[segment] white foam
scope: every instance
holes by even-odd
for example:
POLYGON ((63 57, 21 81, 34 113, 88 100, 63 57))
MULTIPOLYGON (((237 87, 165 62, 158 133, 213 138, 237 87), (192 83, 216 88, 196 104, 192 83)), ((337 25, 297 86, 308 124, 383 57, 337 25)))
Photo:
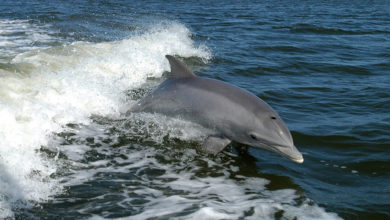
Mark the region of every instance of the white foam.
MULTIPOLYGON (((49 29, 47 24, 33 24, 28 20, 18 20, 0 19, 0 54, 3 58, 3 62, 6 57, 12 57, 22 52, 30 51, 36 49, 47 48, 47 45, 55 42, 55 38, 51 36, 54 32, 49 33, 49 29)), ((1 56, 0 58, 0 62, 2 61, 1 56)))
MULTIPOLYGON (((233 165, 235 158, 230 156, 222 156, 224 159, 199 156, 193 149, 184 148, 172 150, 162 148, 154 148, 150 146, 129 146, 118 148, 113 148, 96 140, 95 143, 101 143, 100 147, 92 148, 109 159, 91 163, 84 160, 73 165, 77 171, 72 171, 61 181, 69 185, 78 185, 95 179, 101 174, 110 174, 114 173, 133 174, 128 178, 112 180, 123 183, 121 190, 114 195, 124 199, 120 201, 110 201, 116 203, 123 209, 133 209, 136 214, 118 219, 137 219, 160 218, 181 219, 238 219, 248 215, 244 219, 274 219, 277 214, 286 219, 340 219, 336 214, 327 212, 308 199, 302 198, 294 189, 287 189, 272 191, 267 189, 267 184, 271 181, 258 177, 248 177, 235 175, 240 168, 233 165), (143 170, 157 170, 164 171, 159 175, 149 175, 143 170), (206 170, 210 171, 214 175, 197 176, 206 170), (145 202, 138 206, 136 200, 140 198, 145 202), (159 162, 161 157, 170 162, 159 162), (120 156, 112 157, 112 155, 126 155, 126 159, 120 156), (177 161, 172 161, 176 156, 180 156, 177 161), (112 165, 112 161, 116 161, 116 165, 112 165), (181 217, 174 217, 179 213, 181 217), (230 178, 234 174, 235 178, 230 178)), ((145 114, 129 117, 129 122, 120 122, 112 125, 118 130, 128 133, 132 136, 136 136, 138 132, 145 136, 154 135, 158 136, 166 134, 165 128, 158 120, 172 120, 170 119, 158 118, 145 114), (129 129, 138 118, 145 119, 148 125, 149 116, 153 118, 157 126, 152 130, 145 132, 141 129, 136 131, 129 129)), ((79 133, 73 138, 80 139, 87 137, 94 137, 102 140, 113 135, 107 135, 99 125, 94 125, 93 129, 87 127, 72 133, 79 133)), ((97 215, 93 215, 90 219, 110 219, 117 213, 108 211, 97 215)), ((179 125, 186 122, 176 120, 171 122, 169 134, 181 129, 179 125)), ((88 205, 79 210, 80 213, 90 213, 97 209, 96 203, 92 205, 88 205)), ((188 133, 196 135, 200 127, 187 125, 188 133)), ((66 152, 68 147, 73 149, 73 145, 65 146, 61 151, 66 152)), ((98 209, 105 209, 104 205, 98 209)), ((159 143, 159 138, 154 140, 159 143)))
MULTIPOLYGON (((112 118, 119 118, 126 98, 126 91, 139 87, 146 82, 148 77, 160 77, 163 72, 169 70, 165 54, 175 54, 185 57, 195 56, 206 60, 210 58, 210 53, 205 47, 194 45, 189 30, 181 24, 157 24, 149 30, 120 41, 100 43, 79 42, 37 51, 31 50, 16 56, 10 63, 15 67, 14 71, 0 70, 0 218, 8 217, 13 218, 14 214, 11 210, 19 205, 43 202, 62 192, 64 187, 76 185, 92 180, 100 173, 127 173, 131 170, 140 177, 138 185, 123 188, 123 200, 120 205, 126 208, 134 199, 127 194, 131 192, 141 196, 148 201, 137 210, 137 214, 127 219, 145 219, 153 217, 162 217, 186 210, 193 211, 177 219, 238 219, 246 213, 253 213, 246 219, 273 219, 276 213, 283 211, 283 217, 290 219, 338 219, 336 215, 306 201, 301 204, 295 203, 298 196, 294 190, 269 191, 266 187, 268 180, 256 177, 229 178, 240 169, 229 161, 223 162, 217 159, 199 158, 194 150, 186 148, 177 150, 181 159, 173 163, 160 163, 156 157, 166 157, 169 161, 176 156, 177 152, 166 153, 166 149, 158 149, 146 146, 121 148, 113 148, 101 140, 109 137, 116 143, 115 136, 106 136, 106 126, 92 123, 91 116, 95 115, 112 118), (64 145, 61 137, 53 134, 59 132, 72 132, 77 140, 92 136, 101 146, 92 149, 111 159, 101 159, 91 162, 85 161, 86 153, 93 148, 84 143, 64 145), (208 169, 215 170, 219 175, 200 178, 196 174, 201 167, 196 164, 200 160, 208 169), (156 177, 139 174, 146 169, 153 169, 166 171, 161 175, 156 177), (46 157, 41 152, 41 146, 58 153, 53 157, 46 157), (80 127, 75 129, 64 126, 68 123, 75 123, 80 127), (61 173, 60 177, 52 178, 53 174, 61 173), (166 193, 174 191, 183 192, 175 194, 166 193), (112 155, 127 155, 124 158, 112 155), (65 158, 59 157, 60 152, 65 158), (110 164, 113 160, 117 165, 110 164)), ((149 136, 154 143, 162 143, 166 135, 184 140, 200 140, 207 132, 197 125, 179 120, 145 114, 134 114, 125 120, 121 119, 114 126, 118 129, 122 129, 134 136, 149 136), (137 122, 137 116, 142 119, 137 122)), ((95 204, 86 205, 78 213, 89 213, 95 204)), ((94 215, 91 219, 105 219, 104 211, 101 215, 94 215)))
MULTIPOLYGON (((0 210, 4 210, 0 217, 4 217, 10 213, 10 207, 19 201, 42 202, 61 192, 63 185, 56 179, 51 177, 61 165, 54 158, 46 158, 40 154, 40 148, 47 145, 52 133, 63 131, 66 123, 89 124, 91 115, 110 116, 118 116, 125 97, 124 91, 138 87, 146 82, 147 77, 160 77, 164 71, 169 71, 169 66, 164 56, 168 54, 176 54, 184 57, 195 56, 205 59, 210 59, 210 54, 205 47, 198 47, 193 44, 189 30, 181 24, 173 23, 169 25, 158 25, 142 34, 133 36, 128 39, 114 42, 97 43, 79 42, 47 49, 33 50, 17 55, 10 63, 16 68, 12 71, 0 69, 0 158, 0 210)), ((10 38, 5 39, 13 45, 5 45, 6 50, 12 50, 17 53, 23 45, 29 45, 33 38, 44 38, 45 34, 39 28, 38 35, 28 36, 22 41, 14 40, 10 38)), ((28 21, 1 21, 0 25, 6 25, 10 31, 15 31, 28 29, 36 30, 30 27, 28 21)), ((77 159, 78 154, 74 151, 69 157, 77 159)), ((82 152, 83 148, 79 147, 78 151, 82 152)))
MULTIPOLYGON (((244 219, 274 219, 278 212, 284 219, 340 219, 336 214, 327 212, 322 208, 312 203, 307 199, 298 205, 297 199, 301 199, 295 190, 289 189, 271 191, 267 189, 268 180, 257 177, 244 177, 239 179, 229 178, 232 173, 237 172, 229 169, 231 161, 227 161, 218 163, 214 160, 206 157, 202 158, 198 157, 196 153, 184 148, 179 162, 160 163, 156 158, 166 154, 166 150, 150 149, 135 148, 123 153, 129 157, 124 160, 117 158, 112 158, 113 161, 123 161, 122 166, 109 166, 109 160, 105 165, 100 164, 93 168, 90 163, 83 174, 76 172, 68 178, 73 180, 78 179, 78 184, 93 179, 92 177, 99 173, 125 173, 132 172, 137 178, 126 180, 120 180, 125 184, 127 180, 132 183, 122 189, 121 197, 125 199, 119 203, 123 209, 136 209, 137 214, 117 219, 140 219, 159 218, 180 219, 238 219, 248 215, 244 219), (197 170, 203 168, 196 164, 201 160, 209 164, 213 164, 210 169, 223 174, 216 177, 197 177, 197 170), (147 176, 141 171, 148 169, 164 170, 164 174, 147 176), (132 205, 132 201, 138 199, 127 194, 140 196, 146 202, 141 205, 132 205), (181 217, 174 217, 180 212, 181 217)), ((104 212, 100 215, 94 215, 89 219, 113 219, 105 216, 115 213, 104 212)), ((77 211, 81 213, 90 213, 96 209, 96 204, 77 211)), ((119 153, 106 151, 105 155, 119 153)), ((167 155, 169 159, 173 155, 167 155)))

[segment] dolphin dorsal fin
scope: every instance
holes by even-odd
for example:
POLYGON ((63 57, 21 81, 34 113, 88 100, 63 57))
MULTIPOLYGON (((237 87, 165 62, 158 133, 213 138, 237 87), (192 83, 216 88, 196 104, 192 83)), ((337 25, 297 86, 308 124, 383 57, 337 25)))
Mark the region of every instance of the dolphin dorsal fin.
POLYGON ((196 75, 190 70, 186 67, 184 63, 174 57, 170 55, 166 55, 166 57, 168 60, 169 61, 171 70, 170 77, 195 77, 196 75))

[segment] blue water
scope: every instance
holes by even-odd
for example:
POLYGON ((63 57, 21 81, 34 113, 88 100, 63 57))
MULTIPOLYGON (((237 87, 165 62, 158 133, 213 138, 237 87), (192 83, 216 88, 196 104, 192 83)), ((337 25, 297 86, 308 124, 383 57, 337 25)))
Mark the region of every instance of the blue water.
POLYGON ((235 1, 231 2, 221 1, 29 1, 21 1, 1 1, 0 6, 0 77, 5 83, 0 85, 0 104, 3 109, 15 105, 15 109, 0 115, 3 121, 7 117, 15 117, 15 124, 1 123, 0 184, 5 190, 0 192, 2 217, 13 219, 85 219, 89 218, 180 219, 202 218, 219 219, 319 219, 323 218, 368 219, 386 219, 390 217, 390 1, 235 1), (116 109, 124 108, 145 95, 165 79, 163 72, 168 71, 164 56, 169 52, 179 56, 197 75, 222 80, 248 90, 263 99, 277 111, 291 130, 295 144, 304 155, 304 164, 295 164, 273 153, 251 148, 248 153, 239 153, 233 147, 217 157, 200 155, 190 150, 198 147, 206 131, 195 125, 158 116, 142 115, 135 118, 126 116, 116 109), (21 154, 34 163, 43 161, 42 167, 32 168, 19 177, 11 170, 21 154), (30 124, 43 129, 39 141, 28 143, 37 136, 30 129, 30 124), (24 140, 15 145, 31 153, 10 153, 15 139, 24 140), (8 193, 14 179, 22 193, 8 193), (110 75, 123 73, 123 77, 104 76, 104 72, 109 70, 110 75), (19 129, 16 136, 10 136, 9 129, 19 129), (53 89, 53 96, 46 90, 46 85, 53 89), (88 89, 99 98, 88 96, 88 89), (67 93, 67 88, 74 88, 72 95, 67 93), (73 116, 68 120, 62 113, 73 116), (82 76, 84 72, 97 75, 82 76), (30 82, 39 74, 39 80, 30 82))

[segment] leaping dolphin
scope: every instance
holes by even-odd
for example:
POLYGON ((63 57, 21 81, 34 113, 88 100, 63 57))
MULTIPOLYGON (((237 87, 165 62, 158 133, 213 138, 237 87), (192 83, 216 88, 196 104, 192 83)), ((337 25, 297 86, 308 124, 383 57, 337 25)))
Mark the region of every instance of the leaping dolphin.
POLYGON ((173 117, 180 117, 200 124, 215 131, 216 134, 208 137, 202 145, 202 150, 209 153, 216 154, 223 150, 232 140, 241 143, 275 152, 297 163, 302 163, 304 160, 302 155, 294 145, 290 132, 278 114, 267 104, 261 99, 247 91, 227 83, 218 80, 198 77, 181 62, 173 56, 168 55, 165 57, 169 60, 171 71, 169 77, 150 94, 141 100, 130 109, 130 112, 141 112, 158 113, 173 117))

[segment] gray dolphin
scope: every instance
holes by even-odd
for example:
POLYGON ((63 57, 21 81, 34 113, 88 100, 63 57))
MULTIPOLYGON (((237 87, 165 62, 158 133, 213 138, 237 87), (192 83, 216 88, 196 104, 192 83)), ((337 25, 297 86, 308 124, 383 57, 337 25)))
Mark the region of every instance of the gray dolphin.
POLYGON ((215 131, 217 135, 209 136, 202 145, 202 150, 209 153, 216 154, 221 151, 233 140, 237 142, 275 152, 297 163, 302 163, 304 160, 302 155, 293 144, 293 140, 290 132, 280 117, 271 107, 258 97, 242 89, 227 83, 218 80, 198 77, 181 62, 173 56, 167 55, 166 57, 169 61, 171 69, 170 76, 150 94, 141 100, 130 109, 130 112, 141 112, 158 113, 174 117, 180 117, 200 124, 215 131))

